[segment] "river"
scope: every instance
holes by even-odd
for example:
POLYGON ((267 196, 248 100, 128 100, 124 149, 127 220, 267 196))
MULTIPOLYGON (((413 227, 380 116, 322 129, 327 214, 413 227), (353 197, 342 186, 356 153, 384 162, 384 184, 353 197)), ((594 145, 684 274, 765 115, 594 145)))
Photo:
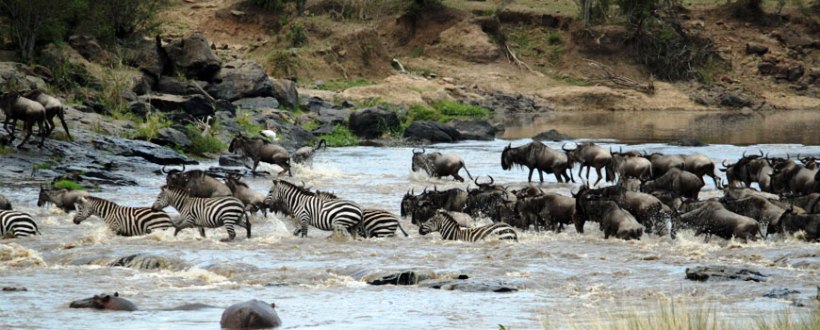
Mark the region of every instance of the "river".
MULTIPOLYGON (((595 225, 587 223, 585 235, 570 228, 564 233, 520 232, 518 243, 496 242, 471 243, 442 241, 436 233, 422 237, 408 219, 401 222, 411 237, 346 241, 325 238, 330 234, 311 228, 308 239, 293 237, 291 222, 277 215, 253 219, 253 238, 246 239, 241 229, 235 242, 223 243, 224 229, 207 230, 208 237, 202 240, 195 230, 187 229, 175 238, 170 230, 135 238, 117 237, 98 219, 92 218, 76 226, 71 217, 54 208, 36 208, 37 188, 0 187, 0 193, 8 197, 17 209, 32 213, 39 225, 42 236, 0 241, 0 286, 26 287, 29 291, 0 293, 0 329, 55 329, 99 327, 129 329, 193 329, 216 328, 224 306, 254 298, 274 302, 285 327, 310 329, 497 328, 499 323, 512 328, 568 327, 598 322, 614 312, 651 312, 658 302, 672 297, 687 307, 707 307, 728 318, 740 320, 789 312, 808 313, 808 308, 792 307, 788 300, 761 297, 773 288, 787 288, 801 292, 795 298, 813 299, 820 281, 820 248, 790 237, 743 243, 715 238, 706 243, 690 231, 682 231, 676 240, 649 236, 639 241, 606 240, 595 225), (407 269, 428 270, 445 277, 463 273, 474 279, 501 280, 522 288, 512 293, 447 291, 415 286, 369 286, 360 274, 407 269), (683 279, 686 267, 711 264, 748 266, 770 276, 769 282, 693 282, 683 279), (135 312, 104 312, 68 309, 70 301, 113 290, 136 303, 142 310, 135 312), (149 270, 105 266, 111 259, 139 253, 164 257, 169 261, 159 269, 149 270), (220 307, 191 311, 160 311, 186 303, 204 303, 220 307)), ((312 168, 296 167, 293 179, 316 189, 330 191, 368 207, 382 208, 397 213, 402 195, 409 189, 465 187, 470 185, 410 172, 411 148, 348 147, 328 149, 317 154, 312 168)), ((460 154, 472 175, 492 175, 496 181, 519 187, 526 183, 525 170, 501 171, 500 152, 506 144, 521 145, 529 140, 498 140, 435 145, 426 149, 460 154)), ((704 153, 716 161, 737 159, 745 151, 757 152, 759 148, 774 155, 793 154, 820 154, 820 146, 785 144, 740 146, 716 144, 706 147, 676 147, 658 143, 626 145, 609 140, 597 141, 607 147, 674 153, 704 153)), ((128 174, 140 184, 133 187, 106 187, 95 195, 128 206, 151 206, 164 178, 147 170, 128 174)), ((247 178, 252 188, 267 192, 271 178, 247 178)), ((571 186, 555 184, 551 174, 546 185, 568 195, 571 186)), ((701 198, 720 196, 709 179, 701 198)), ((561 143, 548 143, 558 149, 561 143)))

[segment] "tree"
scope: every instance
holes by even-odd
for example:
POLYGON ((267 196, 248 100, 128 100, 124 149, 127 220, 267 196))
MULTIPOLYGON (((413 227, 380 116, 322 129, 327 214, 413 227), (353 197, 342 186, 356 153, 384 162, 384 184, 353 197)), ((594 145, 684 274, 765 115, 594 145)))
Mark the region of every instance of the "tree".
POLYGON ((167 0, 106 0, 101 2, 104 17, 107 21, 107 25, 113 29, 113 33, 116 38, 126 38, 150 28, 155 13, 159 8, 167 3, 167 0))
POLYGON ((9 23, 11 37, 17 46, 24 61, 29 61, 32 59, 35 47, 40 37, 50 29, 59 28, 59 24, 62 20, 70 11, 64 9, 73 7, 78 1, 62 0, 0 0, 0 10, 2 15, 6 17, 9 23))

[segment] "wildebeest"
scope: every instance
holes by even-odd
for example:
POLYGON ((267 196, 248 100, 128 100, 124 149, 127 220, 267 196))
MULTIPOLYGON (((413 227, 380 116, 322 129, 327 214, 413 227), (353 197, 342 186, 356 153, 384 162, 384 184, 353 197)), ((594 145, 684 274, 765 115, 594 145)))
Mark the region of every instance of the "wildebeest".
POLYGON ((773 169, 773 178, 778 175, 778 180, 783 187, 789 192, 800 195, 805 195, 820 191, 820 184, 817 183, 820 178, 820 168, 818 168, 813 160, 807 162, 804 157, 804 161, 808 166, 799 165, 792 162, 787 162, 782 166, 776 166, 773 169), (789 163, 795 164, 789 167, 789 163))
POLYGON ((292 176, 291 170, 290 159, 288 152, 285 148, 277 144, 270 143, 258 138, 251 138, 245 137, 240 134, 233 139, 229 146, 229 152, 235 153, 239 153, 243 160, 243 164, 248 167, 246 162, 247 158, 251 158, 253 162, 252 173, 256 173, 256 169, 260 161, 277 165, 281 167, 288 172, 289 176, 292 176))
POLYGON ((605 197, 615 202, 622 208, 631 213, 636 219, 640 223, 645 227, 647 233, 654 230, 655 234, 660 235, 666 234, 666 227, 663 220, 671 216, 671 209, 662 203, 660 199, 650 194, 639 192, 630 191, 618 186, 611 186, 600 189, 600 194, 605 197))
POLYGON ((533 171, 538 170, 540 182, 544 182, 543 173, 553 173, 558 182, 575 182, 571 172, 572 162, 565 154, 550 148, 538 141, 534 141, 525 145, 517 147, 511 147, 511 144, 505 147, 501 155, 501 164, 503 170, 510 170, 513 165, 517 165, 529 168, 528 182, 532 181, 533 171))
POLYGON ((401 202, 400 213, 402 217, 410 216, 414 217, 413 224, 418 224, 427 220, 432 214, 432 212, 425 212, 417 210, 419 205, 426 201, 430 202, 435 207, 434 211, 440 208, 451 211, 462 211, 465 207, 468 196, 468 192, 459 188, 451 188, 451 189, 440 191, 435 190, 431 191, 425 189, 420 195, 414 195, 412 190, 406 193, 401 202))
POLYGON ((47 131, 47 135, 51 134, 56 126, 54 122, 54 117, 57 116, 60 121, 65 132, 68 138, 72 139, 65 120, 65 111, 61 101, 54 97, 38 91, 32 91, 24 96, 39 103, 45 108, 46 114, 46 119, 45 124, 47 131))
POLYGON ((37 203, 37 207, 41 207, 48 203, 52 203, 59 208, 66 212, 75 210, 75 205, 80 197, 89 196, 89 192, 82 190, 75 190, 61 189, 57 190, 47 189, 41 185, 37 203))
POLYGON ((515 207, 518 216, 523 222, 525 227, 529 227, 529 225, 533 225, 537 231, 542 225, 546 229, 558 232, 563 230, 564 226, 576 222, 576 203, 575 198, 556 194, 544 194, 539 196, 524 197, 517 200, 515 207))
POLYGON ((21 119, 24 123, 24 128, 25 136, 17 148, 22 149, 24 144, 28 141, 33 131, 33 125, 37 123, 41 137, 38 147, 43 147, 45 138, 47 134, 44 126, 46 119, 46 110, 42 105, 35 101, 26 98, 15 92, 10 92, 0 96, 0 107, 5 113, 4 129, 10 133, 9 140, 11 144, 15 138, 16 121, 21 119))
POLYGON ((618 152, 610 152, 612 156, 612 167, 622 180, 626 178, 636 178, 642 180, 648 180, 653 178, 652 171, 652 164, 647 158, 637 155, 633 152, 625 152, 620 151, 618 152))
POLYGON ((721 201, 728 210, 751 218, 757 220, 761 225, 766 226, 780 218, 784 211, 786 210, 771 202, 767 199, 763 197, 754 195, 750 195, 740 199, 723 198, 721 201))
POLYGON ((422 169, 431 177, 440 178, 446 176, 452 176, 456 180, 463 182, 465 179, 458 174, 459 170, 463 168, 471 180, 473 178, 467 169, 463 160, 458 156, 454 154, 442 154, 438 152, 426 153, 424 147, 421 152, 413 151, 411 170, 414 172, 422 169))
POLYGON ((721 188, 720 179, 715 172, 715 163, 708 157, 701 154, 690 154, 688 155, 682 155, 684 162, 684 170, 692 173, 698 176, 703 180, 703 176, 708 176, 712 178, 716 188, 721 188))
POLYGON ((673 168, 684 170, 685 161, 682 155, 666 155, 659 153, 653 153, 645 156, 649 159, 652 164, 652 172, 654 177, 657 178, 663 175, 668 171, 673 168))
POLYGON ((191 197, 199 197, 203 198, 212 197, 221 197, 234 196, 231 190, 225 183, 221 182, 215 178, 210 176, 205 172, 201 170, 193 170, 185 171, 184 165, 182 171, 174 169, 166 171, 164 166, 161 171, 166 174, 166 185, 183 190, 191 197))
POLYGON ((515 197, 510 195, 502 185, 495 185, 492 176, 489 183, 478 183, 478 176, 474 181, 479 188, 468 190, 466 202, 463 208, 463 212, 467 213, 474 217, 482 215, 487 216, 495 222, 505 221, 503 215, 510 215, 514 213, 515 197))
POLYGON ((712 235, 716 235, 725 239, 730 239, 733 237, 744 240, 755 239, 758 234, 763 237, 759 222, 746 216, 735 213, 727 209, 718 201, 714 200, 710 200, 702 203, 700 207, 682 214, 675 212, 673 215, 673 220, 677 228, 695 228, 695 235, 706 234, 705 239, 707 243, 712 235))
POLYGON ((576 149, 566 149, 564 145, 562 148, 566 153, 567 157, 574 162, 580 163, 579 176, 580 177, 584 167, 587 167, 586 179, 589 180, 590 169, 593 167, 596 169, 596 173, 598 177, 594 184, 605 178, 607 182, 615 179, 615 174, 612 167, 612 156, 609 151, 591 142, 584 142, 586 143, 576 144, 576 149), (606 177, 602 176, 601 169, 605 170, 606 177))
POLYGON ((264 204, 265 195, 249 187, 246 183, 242 182, 240 177, 237 175, 228 175, 225 179, 225 185, 229 188, 232 193, 232 196, 242 201, 245 206, 245 210, 252 213, 259 211, 266 217, 267 215, 267 208, 264 204))
POLYGON ((647 181, 643 181, 641 187, 641 191, 650 193, 654 191, 662 190, 674 192, 680 196, 697 200, 700 190, 705 184, 700 176, 690 172, 676 168, 672 168, 663 175, 654 180, 647 181))
POLYGON ((776 221, 772 222, 767 229, 767 234, 788 232, 790 234, 801 230, 805 232, 805 236, 804 239, 811 242, 820 240, 820 214, 796 214, 793 209, 790 208, 785 210, 781 217, 776 221))
POLYGON ((322 148, 326 148, 327 144, 325 140, 321 139, 316 146, 304 146, 296 150, 291 157, 291 161, 296 164, 311 164, 314 155, 316 151, 322 148))
POLYGON ((796 207, 799 207, 805 210, 805 213, 815 214, 816 213, 820 213, 820 193, 813 193, 808 195, 800 196, 787 196, 783 195, 781 201, 786 201, 796 207))
POLYGON ((644 227, 635 218, 632 214, 618 206, 615 202, 600 195, 593 193, 583 186, 576 196, 576 214, 575 223, 576 229, 579 233, 583 233, 584 222, 587 220, 598 222, 607 240, 611 235, 626 240, 633 239, 640 239, 644 231, 644 227))
POLYGON ((12 205, 8 199, 5 196, 1 195, 0 196, 0 210, 12 210, 12 205))
POLYGON ((724 161, 720 170, 726 173, 727 179, 730 184, 737 182, 742 182, 746 187, 750 187, 752 182, 757 182, 761 191, 772 192, 771 187, 771 181, 772 169, 767 158, 765 158, 761 149, 760 155, 749 155, 743 154, 742 158, 735 163, 727 165, 724 161))

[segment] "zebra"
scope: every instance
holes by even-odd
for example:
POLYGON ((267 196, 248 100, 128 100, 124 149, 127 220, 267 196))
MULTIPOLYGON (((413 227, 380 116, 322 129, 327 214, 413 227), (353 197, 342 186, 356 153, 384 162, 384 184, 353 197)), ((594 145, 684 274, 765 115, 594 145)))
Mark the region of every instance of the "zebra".
POLYGON ((284 211, 295 217, 299 222, 298 227, 293 235, 307 236, 309 224, 321 230, 332 230, 339 233, 346 231, 352 236, 356 235, 362 219, 362 210, 355 202, 338 199, 328 199, 317 197, 316 194, 304 188, 282 180, 275 180, 265 200, 265 205, 284 211))
POLYGON ((31 236, 39 233, 37 226, 33 219, 29 214, 17 211, 9 210, 0 210, 0 238, 10 237, 10 238, 31 236))
POLYGON ((79 198, 76 204, 77 211, 74 217, 73 222, 78 225, 83 221, 93 215, 100 217, 109 227, 113 231, 118 235, 125 236, 133 236, 150 234, 153 230, 171 228, 173 224, 169 215, 161 211, 155 211, 149 208, 138 208, 122 206, 107 200, 91 196, 85 196, 79 198))
POLYGON ((378 209, 363 209, 362 221, 359 227, 359 235, 366 238, 377 237, 394 237, 397 228, 401 230, 405 237, 409 236, 399 223, 399 218, 395 215, 387 211, 378 209))
POLYGON ((251 225, 245 212, 244 204, 239 200, 233 197, 215 197, 205 198, 191 197, 183 190, 162 185, 161 191, 152 207, 153 211, 159 211, 168 206, 172 206, 180 212, 180 220, 173 224, 175 228, 174 237, 183 229, 193 227, 199 227, 200 235, 205 238, 204 227, 215 228, 225 225, 229 238, 220 240, 224 242, 231 241, 236 237, 234 226, 244 227, 247 232, 247 238, 251 238, 251 225))
POLYGON ((421 225, 419 229, 419 235, 425 235, 436 231, 440 232, 442 239, 449 240, 460 240, 473 242, 487 238, 493 235, 497 236, 499 240, 512 240, 517 241, 517 235, 514 229, 510 226, 504 223, 498 223, 486 225, 474 228, 462 228, 449 212, 442 210, 438 210, 434 217, 421 225))
MULTIPOLYGON (((405 237, 409 236, 399 223, 399 218, 387 211, 378 209, 362 209, 362 221, 358 228, 358 234, 364 238, 379 237, 394 237, 397 228, 401 230, 405 237)), ((328 200, 339 199, 333 192, 319 191, 317 190, 314 195, 318 198, 328 200)))

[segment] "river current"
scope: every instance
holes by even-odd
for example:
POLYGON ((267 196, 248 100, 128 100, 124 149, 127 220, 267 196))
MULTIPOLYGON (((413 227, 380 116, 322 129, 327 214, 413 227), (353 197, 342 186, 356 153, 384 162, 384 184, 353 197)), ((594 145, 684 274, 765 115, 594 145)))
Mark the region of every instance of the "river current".
MULTIPOLYGON (((407 218, 400 222, 411 237, 358 240, 327 239, 329 233, 310 228, 309 238, 292 237, 293 224, 281 215, 253 216, 253 237, 247 240, 240 228, 235 242, 220 242, 226 235, 224 228, 209 229, 204 240, 191 228, 174 237, 172 230, 133 238, 115 236, 96 216, 76 226, 71 216, 55 208, 36 208, 37 188, 0 187, 0 193, 8 197, 16 209, 32 213, 43 235, 0 241, 0 287, 26 287, 28 291, 0 292, 0 329, 78 329, 96 327, 128 329, 193 329, 216 328, 224 306, 254 298, 276 303, 284 328, 337 329, 498 328, 498 323, 512 328, 583 327, 619 312, 651 312, 658 302, 672 298, 685 307, 707 307, 728 318, 740 320, 784 313, 809 313, 807 307, 793 307, 790 300, 762 297, 772 289, 787 288, 801 292, 790 297, 812 300, 820 283, 820 246, 786 236, 745 243, 714 238, 707 243, 686 229, 675 239, 646 235, 641 241, 605 240, 597 225, 587 223, 584 235, 570 227, 564 232, 520 232, 518 243, 492 242, 471 243, 442 241, 436 233, 422 237, 407 218), (412 269, 432 272, 442 278, 465 274, 476 280, 499 280, 521 289, 510 293, 448 291, 416 286, 372 286, 365 283, 369 274, 412 269), (694 282, 683 279, 686 267, 715 264, 748 267, 770 276, 768 282, 694 282), (103 292, 116 292, 140 306, 140 312, 104 312, 69 309, 68 302, 103 292), (162 257, 164 261, 158 269, 146 270, 107 266, 112 260, 134 254, 162 257), (218 307, 193 311, 161 311, 187 303, 204 303, 218 307)), ((470 187, 471 183, 459 183, 447 178, 435 179, 410 171, 411 148, 347 147, 318 152, 311 167, 296 167, 293 180, 355 201, 365 207, 382 208, 398 214, 400 200, 407 189, 470 187)), ((500 154, 504 146, 525 144, 528 140, 496 140, 434 145, 426 150, 459 153, 472 175, 492 175, 497 182, 519 187, 526 185, 526 170, 501 171, 500 154)), ((756 152, 759 148, 773 155, 820 154, 820 147, 790 144, 739 146, 677 147, 664 144, 625 145, 599 139, 602 145, 667 153, 705 153, 719 164, 724 158, 734 162, 745 151, 756 152)), ((147 170, 130 174, 140 185, 133 187, 106 187, 95 195, 128 206, 151 206, 165 178, 147 170)), ((557 183, 551 174, 542 186, 568 195, 573 186, 557 183)), ((270 177, 245 178, 254 189, 267 193, 270 177)), ((721 196, 709 179, 701 198, 721 196)), ((549 147, 560 148, 561 143, 548 143, 549 147)), ((216 164, 203 164, 197 168, 207 168, 216 164)))

